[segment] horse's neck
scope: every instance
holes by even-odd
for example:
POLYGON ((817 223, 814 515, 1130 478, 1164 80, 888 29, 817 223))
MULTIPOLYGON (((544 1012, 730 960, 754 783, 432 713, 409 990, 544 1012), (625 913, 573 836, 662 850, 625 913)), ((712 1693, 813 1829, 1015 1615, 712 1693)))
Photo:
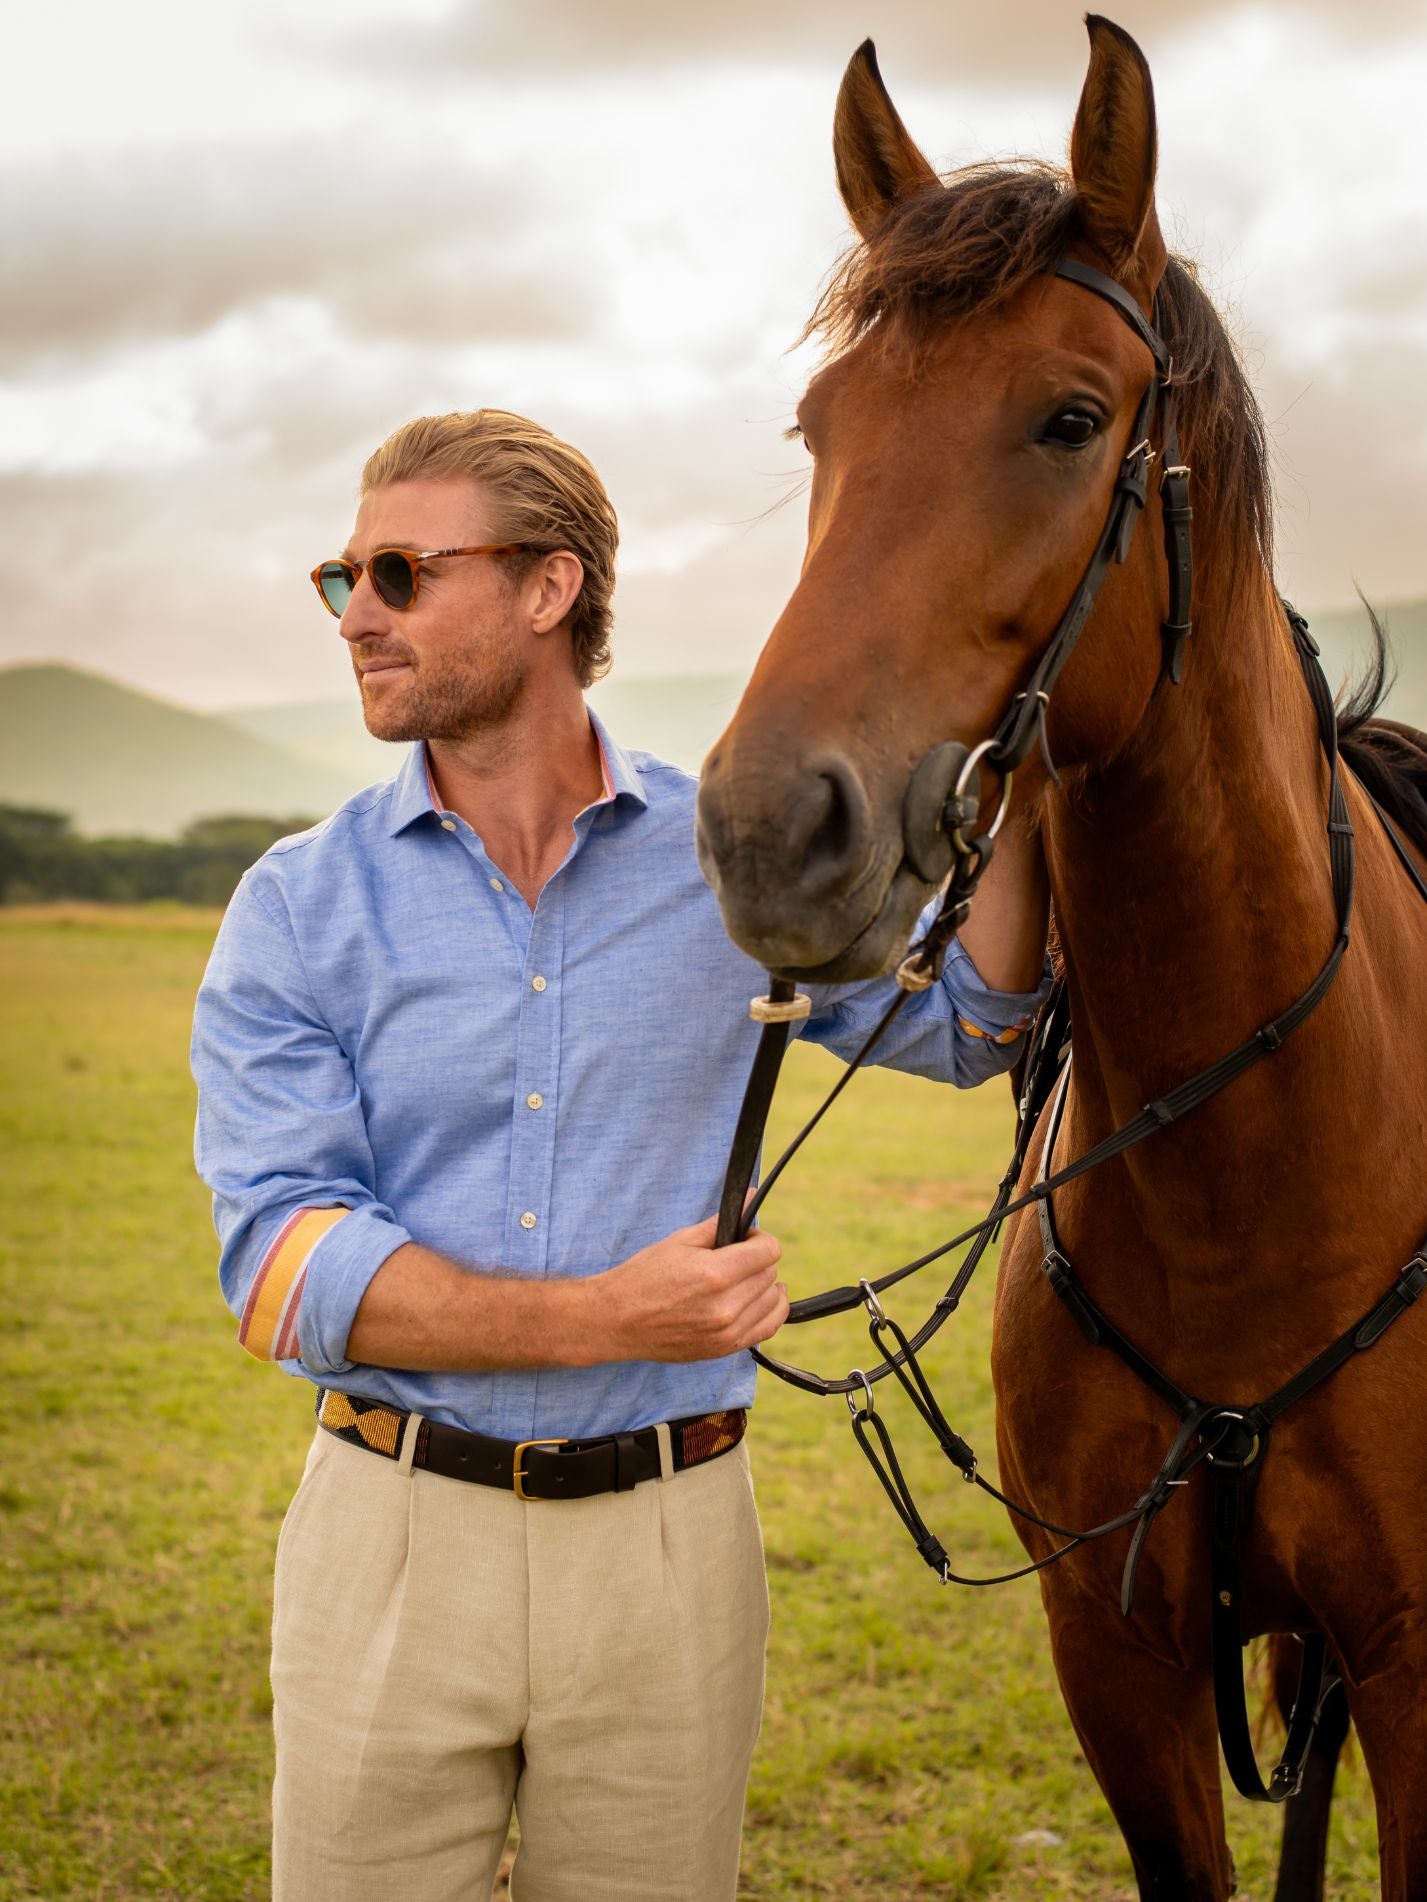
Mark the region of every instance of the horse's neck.
MULTIPOLYGON (((1076 1085, 1064 1159, 1240 1043, 1304 992, 1330 953, 1336 928, 1328 859, 1326 761, 1298 660, 1267 577, 1260 575, 1229 604, 1206 602, 1181 686, 1160 689, 1136 744, 1048 811, 1046 831, 1058 922, 1073 993, 1076 1085)), ((1242 1241, 1291 1201, 1302 1225, 1335 1191, 1325 1171, 1306 1183, 1296 1159, 1315 1152, 1315 1138, 1366 1113, 1368 1092, 1381 1087, 1362 1062, 1361 979, 1350 954, 1327 1003, 1275 1055, 1192 1115, 1173 1138, 1150 1139, 1104 1184, 1123 1211, 1133 1206, 1147 1239, 1162 1250, 1242 1241)))

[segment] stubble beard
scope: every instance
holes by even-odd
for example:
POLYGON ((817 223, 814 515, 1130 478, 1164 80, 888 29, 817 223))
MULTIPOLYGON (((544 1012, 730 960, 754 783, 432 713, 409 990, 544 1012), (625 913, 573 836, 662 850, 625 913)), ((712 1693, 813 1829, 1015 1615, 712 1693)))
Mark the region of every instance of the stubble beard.
POLYGON ((421 740, 461 742, 505 725, 523 693, 528 671, 516 654, 508 650, 491 652, 463 665, 450 664, 434 672, 430 664, 408 663, 410 671, 398 690, 362 690, 363 714, 368 731, 379 740, 397 742, 421 740))

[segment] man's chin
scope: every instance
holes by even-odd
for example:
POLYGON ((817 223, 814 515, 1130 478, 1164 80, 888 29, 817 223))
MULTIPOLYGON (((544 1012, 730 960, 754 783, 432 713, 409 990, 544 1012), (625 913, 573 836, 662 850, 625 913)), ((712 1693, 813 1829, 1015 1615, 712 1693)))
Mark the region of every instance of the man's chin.
POLYGON ((366 680, 359 678, 359 691, 364 723, 369 734, 375 739, 386 742, 407 742, 426 737, 411 707, 398 704, 398 696, 387 687, 371 688, 366 680))
POLYGON ((426 737, 412 722, 395 718, 389 715, 375 714, 364 708, 364 723, 369 734, 379 741, 397 743, 414 741, 426 737))

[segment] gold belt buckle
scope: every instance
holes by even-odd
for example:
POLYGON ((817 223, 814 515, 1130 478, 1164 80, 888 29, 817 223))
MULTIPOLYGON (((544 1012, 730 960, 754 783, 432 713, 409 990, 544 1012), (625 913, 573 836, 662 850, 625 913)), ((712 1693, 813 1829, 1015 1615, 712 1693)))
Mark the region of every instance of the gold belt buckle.
POLYGON ((549 1439, 533 1439, 518 1443, 515 1448, 513 1458, 513 1481, 515 1494, 519 1499, 539 1503, 538 1498, 534 1500, 525 1492, 523 1482, 527 1476, 521 1464, 522 1455, 531 1447, 542 1446, 558 1446, 568 1443, 567 1438, 551 1438, 549 1439))

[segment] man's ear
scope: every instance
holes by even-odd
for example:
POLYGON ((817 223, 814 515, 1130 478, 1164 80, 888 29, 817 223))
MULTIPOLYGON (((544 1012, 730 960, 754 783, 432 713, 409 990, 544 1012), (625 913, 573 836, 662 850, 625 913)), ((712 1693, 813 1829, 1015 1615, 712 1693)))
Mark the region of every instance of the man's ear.
POLYGON ((871 240, 896 202, 939 181, 931 165, 907 133, 882 81, 872 40, 868 39, 856 50, 844 74, 835 109, 833 143, 838 187, 854 228, 864 240, 871 240))
POLYGON ((562 626, 576 605, 584 579, 584 567, 578 556, 568 549, 547 554, 528 578, 536 587, 531 626, 535 633, 549 633, 562 626))
POLYGON ((1135 40, 1113 23, 1092 13, 1085 19, 1091 42, 1090 61, 1072 133, 1070 156, 1082 231, 1116 277, 1148 301, 1152 299, 1168 260, 1154 205, 1157 141, 1154 99, 1149 68, 1135 40))

